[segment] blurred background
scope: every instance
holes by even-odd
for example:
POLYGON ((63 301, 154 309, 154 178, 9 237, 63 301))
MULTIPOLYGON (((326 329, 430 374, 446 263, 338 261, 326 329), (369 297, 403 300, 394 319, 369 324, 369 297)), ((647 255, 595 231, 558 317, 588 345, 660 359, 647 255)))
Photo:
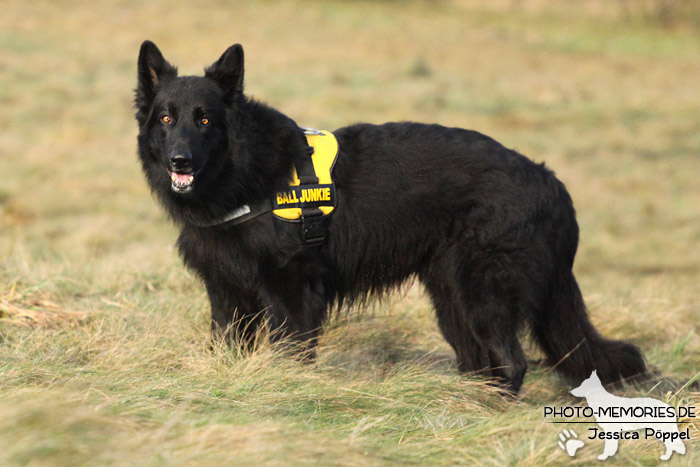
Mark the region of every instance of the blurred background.
MULTIPOLYGON (((0 463, 89 461, 118 462, 137 454, 152 463, 266 458, 252 446, 263 438, 288 447, 289 435, 309 437, 309 445, 294 447, 307 461, 420 462, 424 455, 440 464, 471 459, 539 464, 558 459, 555 428, 541 432, 534 444, 515 435, 529 432, 524 420, 537 419, 542 402, 569 396, 548 371, 534 368, 525 384, 526 397, 508 410, 515 413, 508 457, 494 443, 489 430, 474 432, 459 417, 470 411, 479 420, 498 418, 504 409, 485 399, 474 407, 461 406, 457 396, 427 383, 438 376, 467 394, 471 389, 454 376, 450 353, 435 327, 428 302, 417 286, 362 319, 349 316, 331 323, 315 369, 303 371, 320 386, 307 386, 268 361, 269 373, 258 367, 246 376, 249 389, 217 406, 212 400, 211 385, 229 396, 245 367, 232 355, 206 353, 208 304, 201 286, 184 270, 173 248, 176 232, 150 195, 136 159, 136 124, 132 104, 139 44, 149 38, 183 74, 199 74, 229 46, 240 42, 246 51, 246 91, 306 126, 331 130, 352 123, 412 120, 475 129, 553 169, 570 189, 582 231, 576 271, 595 323, 605 334, 637 342, 668 381, 668 397, 683 403, 697 399, 696 377, 700 360, 700 11, 699 0, 307 1, 93 1, 0 1, 0 400, 0 463), (454 422, 439 424, 439 410, 422 426, 414 413, 378 399, 363 412, 341 396, 335 413, 312 394, 341 393, 351 385, 356 392, 391 392, 402 402, 407 387, 427 400, 442 400, 454 422), (240 431, 201 432, 200 409, 240 431), (41 398, 68 400, 52 415, 34 413, 41 398), (213 438, 244 437, 239 446, 228 450, 204 442, 213 438), (420 375, 405 386, 388 376, 398 367, 420 375), (318 422, 315 402, 337 418, 318 422), (266 383, 282 374, 289 378, 269 392, 266 383), (278 406, 280 412, 264 413, 255 400, 278 406), (447 359, 435 367, 423 358, 436 353, 447 359), (456 440, 446 453, 434 440, 456 440), (338 459, 317 447, 325 443, 334 446, 338 459), (198 400, 201 408, 171 401, 198 400), (74 427, 70 414, 82 414, 74 427)), ((656 446, 643 445, 619 456, 656 459, 656 446)), ((284 455, 271 449, 270 462, 284 462, 284 455)))

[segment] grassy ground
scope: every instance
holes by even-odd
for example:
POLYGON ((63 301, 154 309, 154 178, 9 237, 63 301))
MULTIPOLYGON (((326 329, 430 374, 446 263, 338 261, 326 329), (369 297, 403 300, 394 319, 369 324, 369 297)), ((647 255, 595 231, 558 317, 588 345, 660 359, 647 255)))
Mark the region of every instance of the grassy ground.
MULTIPOLYGON (((700 118, 700 31, 695 17, 636 14, 632 2, 501 2, 482 6, 477 2, 165 2, 0 2, 0 369, 0 465, 177 465, 238 463, 370 465, 381 464, 436 464, 539 465, 595 462, 603 441, 590 441, 573 460, 555 446, 562 425, 543 423, 543 406, 581 404, 549 370, 532 365, 519 399, 505 400, 477 379, 456 375, 452 353, 437 331, 428 302, 417 285, 371 312, 343 314, 328 324, 316 365, 303 365, 278 356, 269 347, 243 357, 228 349, 208 349, 208 304, 201 286, 183 269, 173 248, 175 233, 149 194, 135 158, 136 126, 131 105, 138 45, 151 38, 184 73, 198 73, 232 43, 241 41, 247 52, 247 92, 278 107, 303 125, 331 129, 354 121, 421 120, 477 129, 553 168, 570 189, 578 211, 582 239, 576 270, 595 323, 606 335, 634 340, 665 377, 659 385, 624 392, 628 395, 649 394, 676 404, 700 406, 698 385, 688 385, 700 367, 700 220, 700 118)), ((662 451, 661 442, 620 442, 620 451, 608 464, 655 464, 662 451)), ((687 455, 673 457, 673 465, 698 465, 700 424, 692 421, 687 455)), ((588 425, 572 425, 583 437, 588 425)))

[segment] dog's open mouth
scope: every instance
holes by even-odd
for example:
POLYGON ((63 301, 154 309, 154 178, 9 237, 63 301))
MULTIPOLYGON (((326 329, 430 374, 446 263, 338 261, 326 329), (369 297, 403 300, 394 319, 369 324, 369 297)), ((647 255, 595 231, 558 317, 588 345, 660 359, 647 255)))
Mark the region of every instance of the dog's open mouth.
POLYGON ((194 183, 194 173, 181 173, 168 171, 171 179, 171 186, 172 190, 178 193, 188 193, 192 191, 194 183))

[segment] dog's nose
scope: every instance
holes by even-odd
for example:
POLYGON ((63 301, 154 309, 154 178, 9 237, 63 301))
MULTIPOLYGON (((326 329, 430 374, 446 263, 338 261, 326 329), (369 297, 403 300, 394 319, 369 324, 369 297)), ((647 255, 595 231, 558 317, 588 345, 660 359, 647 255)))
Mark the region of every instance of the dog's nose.
POLYGON ((192 157, 190 153, 180 151, 176 153, 173 153, 170 157, 170 165, 173 170, 180 170, 187 169, 191 168, 191 163, 192 157))

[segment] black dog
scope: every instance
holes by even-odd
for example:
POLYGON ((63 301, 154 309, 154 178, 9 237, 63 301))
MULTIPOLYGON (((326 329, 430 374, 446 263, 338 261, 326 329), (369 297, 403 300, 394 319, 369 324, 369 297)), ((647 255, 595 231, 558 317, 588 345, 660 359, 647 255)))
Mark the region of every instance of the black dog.
POLYGON ((329 308, 387 291, 414 275, 423 283, 433 302, 441 331, 456 353, 460 372, 479 371, 499 379, 513 393, 520 389, 527 365, 517 332, 527 325, 553 366, 573 383, 579 383, 594 371, 608 384, 645 373, 645 362, 639 350, 631 344, 602 338, 588 320, 583 299, 571 270, 578 242, 578 228, 570 196, 551 171, 477 132, 415 123, 357 124, 334 131, 340 149, 333 172, 337 209, 319 222, 286 222, 267 210, 250 213, 289 187, 291 172, 308 162, 310 150, 303 130, 289 117, 243 94, 244 59, 241 45, 233 45, 200 77, 180 77, 151 41, 141 45, 135 103, 140 157, 148 182, 170 216, 182 228, 177 245, 184 262, 204 280, 211 304, 213 334, 250 339, 259 323, 266 319, 274 336, 295 339, 312 349, 329 308))

